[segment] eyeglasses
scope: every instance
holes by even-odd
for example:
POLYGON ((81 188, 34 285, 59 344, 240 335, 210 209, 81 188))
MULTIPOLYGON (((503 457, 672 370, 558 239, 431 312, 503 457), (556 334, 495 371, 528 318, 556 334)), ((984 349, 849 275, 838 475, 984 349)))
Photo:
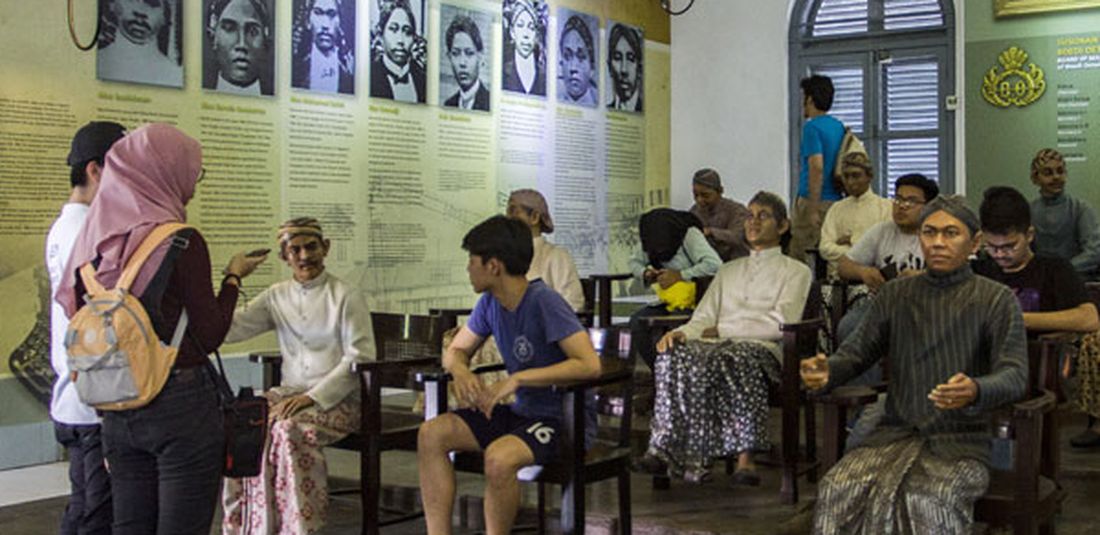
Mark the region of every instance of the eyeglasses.
POLYGON ((922 205, 926 203, 926 201, 912 198, 902 197, 894 197, 892 200, 894 204, 901 208, 906 209, 922 205))
POLYGON ((1015 251, 1023 240, 1019 240, 1011 243, 996 245, 988 243, 983 244, 984 249, 991 255, 1000 254, 1009 254, 1015 251))
POLYGON ((771 219, 776 219, 775 215, 769 212, 765 211, 761 211, 754 214, 752 213, 747 215, 746 219, 758 221, 765 221, 771 219))

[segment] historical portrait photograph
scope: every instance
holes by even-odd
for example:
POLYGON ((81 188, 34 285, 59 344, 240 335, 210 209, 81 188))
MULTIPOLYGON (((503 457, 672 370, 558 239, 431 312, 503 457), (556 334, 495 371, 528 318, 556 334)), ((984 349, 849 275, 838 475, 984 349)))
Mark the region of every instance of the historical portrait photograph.
POLYGON ((558 9, 558 53, 557 98, 559 102, 595 108, 599 105, 599 96, 598 85, 599 71, 596 67, 596 62, 599 56, 597 36, 599 36, 599 21, 597 17, 563 8, 558 9))
POLYGON ((370 97, 413 103, 426 103, 427 54, 426 25, 427 13, 425 0, 368 0, 370 4, 371 35, 370 60, 370 97))
POLYGON ((634 112, 643 112, 643 58, 644 42, 642 29, 637 27, 611 21, 607 34, 607 109, 634 112))
POLYGON ((295 88, 328 93, 355 94, 355 56, 356 0, 293 0, 291 34, 291 85, 295 88))
POLYGON ((503 0, 502 90, 541 97, 546 97, 547 59, 546 53, 547 31, 549 20, 549 4, 543 0, 503 0))
POLYGON ((98 8, 101 30, 97 46, 96 65, 97 79, 104 80, 156 85, 183 88, 182 19, 179 0, 99 0, 98 8))
POLYGON ((439 96, 441 106, 471 110, 490 111, 491 56, 493 14, 442 4, 440 8, 440 40, 441 56, 439 74, 439 96))
POLYGON ((274 95, 275 46, 275 0, 203 0, 203 88, 227 93, 243 95, 268 96, 274 95))

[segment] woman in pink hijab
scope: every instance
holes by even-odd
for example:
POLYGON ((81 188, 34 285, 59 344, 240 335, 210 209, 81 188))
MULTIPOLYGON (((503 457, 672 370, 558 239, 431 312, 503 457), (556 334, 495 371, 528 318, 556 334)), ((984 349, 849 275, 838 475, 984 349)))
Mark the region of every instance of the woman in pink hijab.
MULTIPOLYGON (((206 364, 208 353, 220 346, 230 326, 242 278, 250 274, 265 257, 247 257, 241 252, 230 260, 217 296, 213 294, 209 253, 202 235, 194 229, 184 229, 162 244, 146 262, 131 289, 148 312, 159 338, 168 344, 185 309, 188 325, 172 372, 161 392, 148 405, 132 410, 103 412, 103 450, 110 468, 114 519, 113 534, 208 533, 219 493, 223 456, 222 416, 215 384, 206 364)), ((113 288, 127 261, 148 234, 161 223, 187 221, 185 208, 203 174, 200 143, 168 124, 152 124, 139 128, 117 142, 106 156, 101 185, 76 242, 56 297, 70 317, 83 303, 85 291, 77 272, 88 261, 97 267, 97 280, 107 288, 113 288)))

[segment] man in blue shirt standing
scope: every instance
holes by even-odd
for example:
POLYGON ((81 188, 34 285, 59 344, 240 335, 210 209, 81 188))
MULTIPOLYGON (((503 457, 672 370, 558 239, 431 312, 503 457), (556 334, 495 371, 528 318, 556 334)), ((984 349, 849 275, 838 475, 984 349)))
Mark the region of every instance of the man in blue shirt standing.
POLYGON ((799 186, 792 222, 792 239, 787 253, 794 258, 805 261, 805 251, 818 245, 823 218, 831 204, 841 198, 841 194, 834 186, 832 176, 845 130, 841 122, 826 113, 831 109, 834 96, 834 88, 830 78, 819 75, 813 75, 800 81, 803 100, 803 115, 806 120, 802 128, 800 147, 799 186))
POLYGON ((418 440, 418 461, 421 493, 429 535, 450 534, 455 487, 454 471, 448 455, 452 451, 483 451, 487 483, 484 502, 487 534, 509 534, 521 500, 516 472, 525 466, 548 463, 558 456, 557 439, 563 418, 561 396, 549 389, 553 385, 599 376, 600 361, 576 315, 564 299, 538 279, 528 282, 525 276, 534 252, 529 229, 523 223, 496 215, 473 228, 463 239, 462 247, 469 253, 468 274, 475 291, 482 295, 466 323, 443 354, 443 367, 453 375, 456 394, 464 408, 437 417, 421 425, 418 440), (468 368, 469 357, 490 334, 495 338, 510 376, 506 380, 485 386, 468 368), (497 404, 514 393, 517 401, 509 405, 497 404))

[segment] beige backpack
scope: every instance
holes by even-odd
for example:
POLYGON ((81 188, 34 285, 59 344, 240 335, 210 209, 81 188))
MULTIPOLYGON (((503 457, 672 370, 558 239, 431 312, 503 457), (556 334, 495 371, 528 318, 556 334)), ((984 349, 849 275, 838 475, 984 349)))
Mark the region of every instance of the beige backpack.
POLYGON ((96 271, 90 262, 81 266, 80 272, 86 292, 85 303, 72 317, 65 339, 69 368, 80 399, 85 403, 101 410, 115 411, 133 409, 146 405, 161 391, 175 362, 179 346, 188 324, 186 311, 182 312, 170 345, 166 345, 159 340, 147 312, 137 297, 130 293, 129 289, 149 255, 165 240, 180 230, 191 227, 180 223, 167 223, 158 226, 148 235, 129 260, 113 289, 104 288, 96 279, 96 271))

